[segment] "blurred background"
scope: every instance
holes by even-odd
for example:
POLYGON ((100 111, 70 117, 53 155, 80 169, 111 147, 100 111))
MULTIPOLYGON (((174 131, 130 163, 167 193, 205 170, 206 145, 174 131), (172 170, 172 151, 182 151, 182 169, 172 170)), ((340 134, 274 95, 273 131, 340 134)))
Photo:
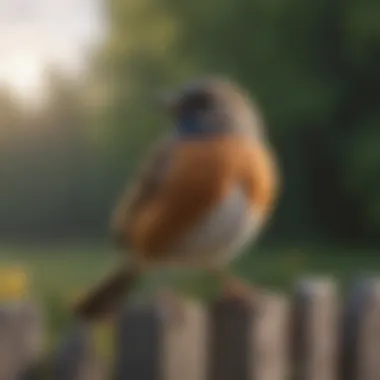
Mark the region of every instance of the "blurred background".
POLYGON ((24 267, 40 295, 49 298, 51 307, 61 310, 77 292, 100 275, 117 255, 108 238, 108 219, 113 206, 147 147, 171 125, 159 112, 152 101, 156 91, 171 88, 201 75, 220 74, 232 78, 248 89, 263 110, 271 140, 279 157, 284 185, 278 208, 265 234, 236 265, 236 270, 248 278, 272 286, 286 287, 305 272, 333 273, 344 281, 360 272, 380 269, 380 164, 380 2, 363 0, 133 0, 0 0, 0 265, 24 267))

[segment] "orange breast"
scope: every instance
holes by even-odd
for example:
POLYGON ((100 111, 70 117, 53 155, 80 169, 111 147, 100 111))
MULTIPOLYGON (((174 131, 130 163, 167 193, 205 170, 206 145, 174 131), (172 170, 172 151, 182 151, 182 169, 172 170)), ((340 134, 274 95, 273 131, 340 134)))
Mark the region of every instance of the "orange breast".
POLYGON ((251 199, 252 205, 264 215, 270 213, 278 196, 279 186, 279 174, 273 153, 270 148, 262 142, 243 143, 238 156, 239 161, 237 165, 238 169, 237 177, 242 181, 247 196, 251 199))
POLYGON ((240 183, 252 205, 263 213, 268 213, 276 192, 276 175, 271 157, 268 151, 259 144, 235 138, 224 138, 210 141, 185 142, 179 143, 173 154, 172 163, 162 185, 153 198, 149 200, 135 217, 135 221, 132 230, 132 244, 135 250, 147 257, 158 258, 165 254, 165 249, 174 244, 215 205, 222 200, 232 186, 240 183))

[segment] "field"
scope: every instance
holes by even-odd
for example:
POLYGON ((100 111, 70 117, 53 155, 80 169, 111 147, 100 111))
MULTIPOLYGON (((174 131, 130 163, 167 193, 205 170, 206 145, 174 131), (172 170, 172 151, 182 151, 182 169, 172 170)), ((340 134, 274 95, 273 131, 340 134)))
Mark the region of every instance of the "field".
MULTIPOLYGON (((65 326, 70 320, 69 306, 72 301, 94 281, 107 271, 117 259, 118 254, 108 247, 99 245, 81 246, 74 246, 20 248, 5 247, 0 250, 0 267, 6 267, 21 266, 26 272, 31 282, 30 291, 31 295, 41 301, 47 309, 50 327, 55 334, 65 326)), ((349 281, 360 275, 370 275, 380 271, 380 256, 377 252, 354 250, 348 251, 339 249, 313 248, 278 250, 274 249, 249 252, 236 262, 233 268, 235 272, 248 280, 273 289, 290 290, 296 280, 307 274, 333 276, 339 280, 343 287, 349 281)), ((187 273, 183 271, 174 273, 161 272, 150 275, 142 281, 136 296, 153 294, 157 284, 169 286, 191 295, 204 297, 211 296, 215 287, 211 278, 201 273, 187 273)))

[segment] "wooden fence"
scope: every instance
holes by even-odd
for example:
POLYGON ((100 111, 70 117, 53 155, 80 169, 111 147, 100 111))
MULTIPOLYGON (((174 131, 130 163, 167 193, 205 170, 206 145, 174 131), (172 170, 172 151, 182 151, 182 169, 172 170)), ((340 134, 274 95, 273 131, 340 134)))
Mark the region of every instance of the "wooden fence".
POLYGON ((41 320, 31 308, 21 307, 10 309, 4 307, 0 311, 0 380, 40 380, 48 378, 58 380, 275 380, 380 380, 380 279, 364 279, 353 285, 345 297, 339 293, 335 283, 327 279, 307 279, 299 283, 291 297, 277 294, 268 294, 251 303, 232 300, 221 300, 205 307, 195 302, 179 300, 183 306, 179 309, 173 305, 157 303, 128 305, 121 315, 116 328, 115 351, 115 361, 111 367, 101 361, 94 344, 94 337, 89 326, 78 323, 49 357, 48 377, 44 377, 39 373, 37 356, 41 354, 41 320))

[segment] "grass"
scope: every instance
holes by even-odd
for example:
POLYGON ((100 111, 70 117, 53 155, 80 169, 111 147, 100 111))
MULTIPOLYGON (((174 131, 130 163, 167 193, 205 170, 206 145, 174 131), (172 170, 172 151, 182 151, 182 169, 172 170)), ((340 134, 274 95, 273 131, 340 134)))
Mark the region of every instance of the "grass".
MULTIPOLYGON (((32 282, 31 293, 46 306, 51 328, 54 336, 70 322, 69 306, 71 301, 81 292, 101 277, 116 260, 118 255, 107 247, 98 245, 86 247, 65 247, 23 248, 5 247, 0 250, 0 266, 19 266, 24 267, 32 282)), ((289 291, 299 277, 309 274, 315 275, 332 276, 338 279, 343 286, 352 279, 360 275, 375 274, 380 271, 380 256, 368 251, 353 250, 349 251, 337 249, 308 248, 300 250, 291 249, 265 250, 248 253, 237 260, 233 268, 236 273, 251 281, 267 287, 289 291)), ((178 272, 161 272, 143 279, 140 289, 142 294, 147 294, 153 292, 157 285, 165 283, 183 292, 203 297, 211 295, 214 283, 211 278, 199 273, 190 275, 184 271, 178 272)))

